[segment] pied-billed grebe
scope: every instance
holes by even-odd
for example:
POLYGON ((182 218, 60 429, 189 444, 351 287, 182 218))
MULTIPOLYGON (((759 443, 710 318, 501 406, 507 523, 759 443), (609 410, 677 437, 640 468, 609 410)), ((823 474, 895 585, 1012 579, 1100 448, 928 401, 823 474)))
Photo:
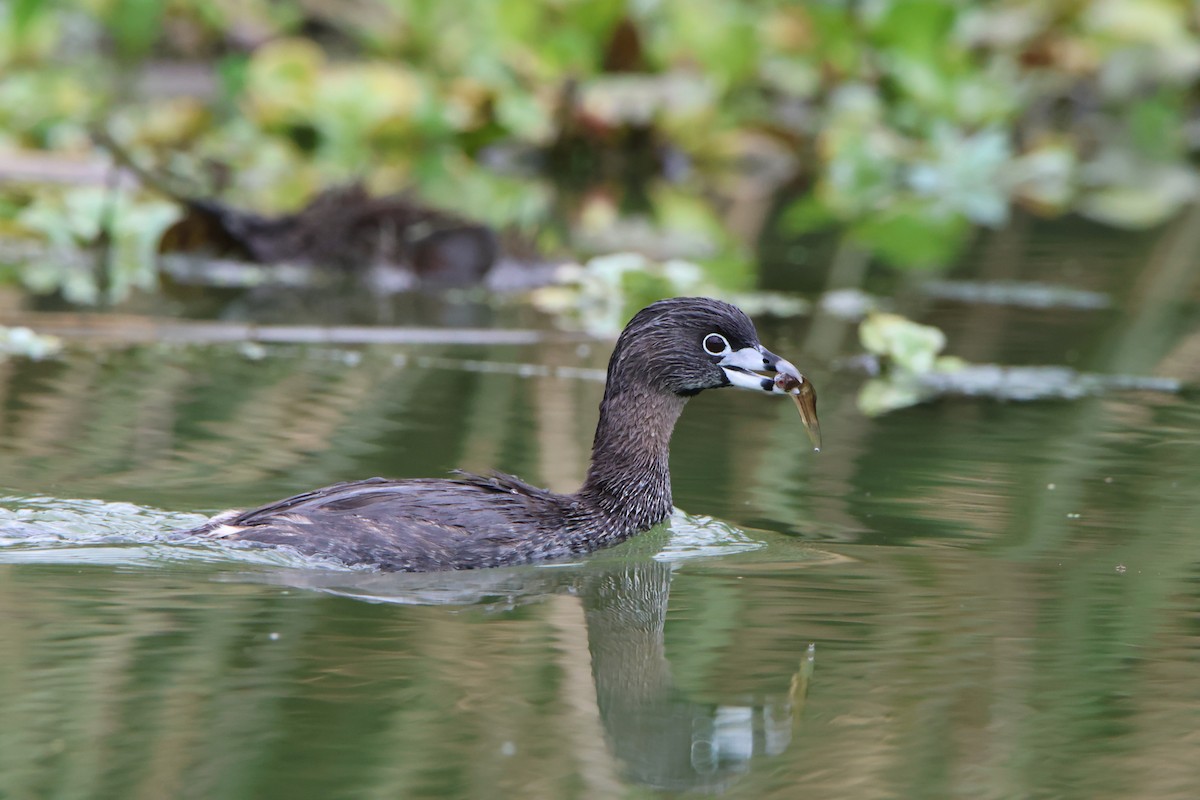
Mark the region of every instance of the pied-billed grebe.
POLYGON ((185 534, 290 547, 304 554, 387 571, 428 571, 513 565, 582 554, 620 542, 665 520, 673 507, 667 454, 673 427, 688 398, 704 390, 729 386, 801 397, 801 414, 815 445, 819 443, 814 393, 794 365, 764 349, 748 316, 732 305, 707 298, 675 298, 654 303, 634 316, 620 336, 611 355, 587 479, 577 493, 564 495, 533 487, 512 476, 463 474, 457 479, 371 479, 335 484, 248 511, 223 513, 185 534))

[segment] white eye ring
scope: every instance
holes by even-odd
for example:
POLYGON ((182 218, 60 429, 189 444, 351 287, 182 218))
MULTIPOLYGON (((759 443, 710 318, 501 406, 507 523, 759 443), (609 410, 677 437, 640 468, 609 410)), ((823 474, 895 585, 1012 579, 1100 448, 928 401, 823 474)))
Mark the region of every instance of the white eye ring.
POLYGON ((703 340, 702 345, 706 353, 714 356, 723 355, 731 351, 730 345, 727 339, 719 333, 708 333, 703 340))

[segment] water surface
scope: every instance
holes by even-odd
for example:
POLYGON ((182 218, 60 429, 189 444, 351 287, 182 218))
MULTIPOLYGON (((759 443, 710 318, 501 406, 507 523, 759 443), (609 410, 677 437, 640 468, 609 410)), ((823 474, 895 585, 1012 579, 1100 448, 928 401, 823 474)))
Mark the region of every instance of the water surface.
MULTIPOLYGON (((0 797, 147 798, 643 797, 694 789, 736 797, 1192 798, 1200 787, 1200 536, 1200 404, 1188 394, 1115 393, 1073 401, 1022 403, 952 398, 869 419, 855 409, 860 377, 836 365, 856 349, 851 322, 820 316, 762 324, 764 343, 800 363, 820 388, 824 451, 811 454, 791 403, 729 391, 706 393, 690 403, 672 442, 676 515, 668 525, 613 550, 571 564, 435 576, 390 576, 337 570, 278 553, 163 542, 164 534, 221 508, 258 503, 335 480, 374 475, 440 475, 453 468, 510 471, 562 491, 582 479, 602 385, 590 371, 602 368, 609 345, 550 336, 528 345, 380 345, 361 347, 90 345, 52 362, 0 365, 0 797), (572 370, 480 369, 478 364, 564 366, 572 370)), ((1193 378, 1198 324, 1194 289, 1167 294, 1148 246, 1122 254, 1121 269, 1082 270, 1079 260, 1114 247, 1056 231, 1030 237, 1032 263, 981 258, 960 279, 1042 280, 1114 298, 1111 306, 1038 307, 913 294, 901 310, 947 328, 955 353, 979 362, 1070 365, 1085 371, 1193 378)))

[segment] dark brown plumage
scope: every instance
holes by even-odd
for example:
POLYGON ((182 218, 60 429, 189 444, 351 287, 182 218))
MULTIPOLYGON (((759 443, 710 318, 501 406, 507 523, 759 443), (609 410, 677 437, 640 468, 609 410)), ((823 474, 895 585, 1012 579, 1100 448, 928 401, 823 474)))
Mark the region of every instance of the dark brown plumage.
POLYGON ((620 542, 667 519, 672 507, 668 452, 672 429, 688 398, 705 389, 734 385, 766 392, 787 393, 757 371, 768 370, 805 382, 793 365, 763 349, 746 314, 729 304, 704 298, 679 298, 657 302, 637 313, 622 333, 611 356, 590 465, 584 485, 574 494, 562 495, 539 489, 509 475, 481 476, 463 473, 456 479, 372 479, 336 484, 248 511, 224 513, 186 534, 290 547, 306 555, 390 571, 424 571, 494 567, 578 555, 620 542))

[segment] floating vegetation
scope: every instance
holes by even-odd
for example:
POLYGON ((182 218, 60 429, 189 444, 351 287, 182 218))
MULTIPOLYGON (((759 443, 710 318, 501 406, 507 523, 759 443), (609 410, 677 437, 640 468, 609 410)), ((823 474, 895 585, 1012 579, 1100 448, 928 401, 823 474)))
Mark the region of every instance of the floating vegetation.
POLYGON ((57 336, 39 334, 27 327, 16 327, 0 326, 0 360, 10 356, 16 356, 28 358, 34 360, 40 360, 53 357, 62 351, 62 342, 57 336))
POLYGON ((1046 216, 1075 212, 1117 227, 1142 228, 1165 222, 1198 197, 1196 119, 1200 42, 1191 5, 1181 0, 1014 1, 1005 3, 902 2, 783 4, 757 0, 677 0, 637 5, 590 0, 563 7, 473 0, 437 5, 365 0, 350 13, 337 4, 145 0, 134 15, 123 3, 9 3, 0 23, 0 177, 15 178, 0 191, 0 236, 30 238, 89 258, 21 260, 15 267, 23 286, 85 305, 157 289, 152 243, 173 214, 123 184, 92 131, 99 119, 141 164, 170 170, 230 206, 278 219, 335 187, 363 180, 374 198, 409 189, 423 202, 492 228, 516 227, 582 258, 634 247, 661 262, 677 256, 699 264, 723 287, 749 286, 753 261, 743 256, 763 220, 731 237, 721 210, 726 201, 795 186, 778 219, 791 236, 834 230, 875 259, 903 268, 942 267, 954 262, 979 227, 1003 227, 1015 210, 1046 216), (102 266, 88 269, 94 248, 108 253, 102 266), (740 178, 713 178, 730 166, 740 178))
POLYGON ((922 378, 922 385, 932 396, 949 395, 984 397, 1008 401, 1030 401, 1048 399, 1062 399, 1071 400, 1112 391, 1144 391, 1176 394, 1184 388, 1181 381, 1171 378, 1130 375, 1103 375, 1080 372, 1069 368, 1050 366, 1022 367, 1007 367, 995 365, 966 365, 952 373, 932 373, 922 378))
POLYGON ((894 314, 877 313, 867 317, 859 327, 860 341, 871 357, 866 366, 873 376, 861 387, 857 400, 859 410, 870 417, 945 396, 983 397, 1016 402, 1055 399, 1072 400, 1112 391, 1144 391, 1174 393, 1183 390, 1184 384, 1176 379, 1148 376, 1091 374, 1056 366, 1011 367, 988 364, 971 364, 955 357, 940 355, 946 344, 945 335, 938 328, 919 324, 894 314))
POLYGON ((881 358, 890 370, 915 375, 924 375, 934 372, 951 373, 965 365, 960 359, 940 355, 946 344, 946 338, 943 332, 935 327, 916 323, 897 314, 885 313, 875 313, 868 316, 859 326, 859 339, 867 351, 881 358))
POLYGON ((558 285, 535 290, 531 298, 538 308, 568 321, 578 328, 594 334, 618 333, 636 309, 663 297, 689 295, 711 295, 716 291, 699 265, 679 260, 656 263, 638 253, 618 253, 594 258, 582 265, 565 265, 558 270, 558 285))
POLYGON ((1084 310, 1100 310, 1112 307, 1112 298, 1103 293, 1033 282, 990 282, 937 280, 923 283, 920 288, 921 292, 931 297, 968 303, 1007 305, 1041 309, 1048 308, 1066 308, 1084 310))
POLYGON ((584 264, 564 265, 557 270, 556 284, 534 290, 531 296, 535 306, 559 319, 567 327, 574 328, 596 335, 611 335, 619 332, 635 311, 651 302, 667 297, 701 295, 725 298, 750 314, 766 314, 776 316, 793 316, 807 313, 811 306, 802 298, 773 292, 737 292, 718 284, 704 268, 697 264, 679 259, 656 262, 640 254, 627 252, 592 258, 584 264))
POLYGON ((77 304, 90 305, 126 298, 133 290, 154 291, 158 286, 155 257, 162 234, 178 218, 180 211, 174 204, 118 187, 46 187, 33 194, 30 202, 16 213, 13 221, 21 237, 37 239, 45 248, 22 263, 18 274, 23 287, 37 294, 60 293, 64 299, 77 304))

